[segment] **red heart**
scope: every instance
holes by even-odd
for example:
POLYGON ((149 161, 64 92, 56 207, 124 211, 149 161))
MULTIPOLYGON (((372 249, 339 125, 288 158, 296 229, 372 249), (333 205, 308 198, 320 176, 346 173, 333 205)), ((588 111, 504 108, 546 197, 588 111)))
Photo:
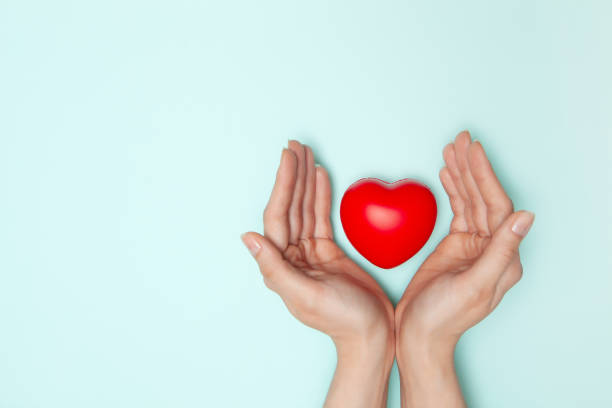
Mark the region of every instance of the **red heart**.
POLYGON ((387 269, 392 268, 408 260, 422 248, 429 238, 435 225, 437 210, 435 198, 428 187, 412 179, 404 179, 391 183, 374 178, 363 178, 352 184, 343 195, 340 207, 341 222, 348 239, 358 252, 375 265, 387 269))

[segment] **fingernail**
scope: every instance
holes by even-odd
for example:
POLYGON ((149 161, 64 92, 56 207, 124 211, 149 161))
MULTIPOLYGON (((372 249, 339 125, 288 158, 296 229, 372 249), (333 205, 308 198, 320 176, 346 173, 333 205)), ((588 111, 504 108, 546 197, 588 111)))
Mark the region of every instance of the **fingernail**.
POLYGON ((526 236, 533 222, 535 216, 534 212, 526 211, 520 215, 514 223, 512 227, 512 231, 518 235, 522 237, 526 236))
POLYGON ((241 234, 241 239, 251 254, 252 256, 256 256, 256 254, 260 251, 261 247, 259 243, 255 240, 252 238, 244 236, 247 234, 241 234))

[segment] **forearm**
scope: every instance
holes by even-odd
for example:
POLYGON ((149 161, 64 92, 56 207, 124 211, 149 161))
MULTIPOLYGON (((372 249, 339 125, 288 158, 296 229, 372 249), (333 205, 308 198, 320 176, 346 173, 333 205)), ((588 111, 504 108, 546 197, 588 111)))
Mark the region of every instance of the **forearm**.
POLYGON ((384 347, 365 344, 343 345, 336 344, 338 359, 335 372, 325 403, 324 408, 379 408, 386 407, 389 375, 394 358, 394 346, 390 340, 384 347))
POLYGON ((433 346, 427 343, 405 346, 398 352, 398 366, 400 373, 400 383, 402 408, 410 408, 415 407, 424 408, 435 407, 462 408, 466 407, 457 378, 454 365, 454 344, 442 346, 433 346))

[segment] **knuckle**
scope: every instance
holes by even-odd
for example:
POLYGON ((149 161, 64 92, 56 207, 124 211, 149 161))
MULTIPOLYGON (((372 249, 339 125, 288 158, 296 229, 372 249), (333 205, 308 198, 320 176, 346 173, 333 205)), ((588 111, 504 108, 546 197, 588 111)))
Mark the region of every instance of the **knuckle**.
POLYGON ((478 254, 480 254, 485 251, 486 248, 489 244, 491 240, 491 236, 484 236, 476 234, 473 239, 475 240, 474 245, 478 254))
POLYGON ((510 199, 506 198, 503 198, 505 199, 495 201, 491 204, 492 210, 492 211, 505 214, 510 214, 513 212, 514 208, 513 203, 510 199))
POLYGON ((464 201, 457 197, 454 197, 449 200, 452 209, 456 212, 463 212, 465 209, 465 205, 464 201))
POLYGON ((268 279, 265 275, 263 281, 265 285, 268 289, 273 290, 273 286, 270 279, 268 279))
POLYGON ((469 239, 463 241, 464 248, 464 252, 470 259, 475 257, 482 253, 484 249, 487 245, 490 239, 489 237, 485 237, 481 236, 476 232, 470 234, 469 239))
POLYGON ((521 264, 519 264, 519 266, 513 270, 512 276, 511 277, 511 281, 512 285, 513 285, 519 282, 521 279, 523 275, 523 268, 521 264))
POLYGON ((263 216, 264 223, 267 222, 269 222, 273 216, 272 211, 269 206, 264 207, 263 216))
POLYGON ((273 205, 269 202, 266 206, 263 211, 263 215, 264 221, 272 221, 277 218, 286 216, 287 215, 281 211, 277 206, 273 205))
POLYGON ((275 274, 274 273, 271 269, 272 268, 260 268, 261 274, 264 280, 264 282, 269 288, 269 286, 272 282, 275 274))
POLYGON ((471 234, 469 239, 463 241, 464 247, 464 253, 469 254, 473 253, 474 252, 475 242, 475 234, 471 234))
POLYGON ((495 290, 492 286, 488 285, 484 285, 476 288, 472 291, 470 301, 473 306, 477 306, 488 305, 495 294, 495 290))
POLYGON ((468 275, 462 275, 464 276, 457 281, 459 285, 457 289, 458 293, 462 293, 464 297, 464 301, 468 309, 478 309, 489 304, 495 293, 495 286, 490 282, 482 280, 476 280, 468 275))
POLYGON ((517 255, 517 248, 513 245, 508 244, 510 245, 504 245, 499 248, 498 249, 498 253, 501 258, 505 261, 508 262, 517 255))

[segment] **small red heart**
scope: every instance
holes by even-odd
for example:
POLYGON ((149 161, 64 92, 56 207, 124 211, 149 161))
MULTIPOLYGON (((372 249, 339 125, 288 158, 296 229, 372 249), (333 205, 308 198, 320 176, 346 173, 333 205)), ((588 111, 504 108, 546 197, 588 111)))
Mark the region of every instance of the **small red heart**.
POLYGON ((341 222, 348 239, 358 252, 376 266, 387 269, 393 268, 409 259, 421 249, 430 237, 436 221, 437 209, 435 198, 427 186, 412 179, 404 179, 391 183, 374 178, 364 178, 353 183, 344 194, 340 206, 340 214, 341 222))

